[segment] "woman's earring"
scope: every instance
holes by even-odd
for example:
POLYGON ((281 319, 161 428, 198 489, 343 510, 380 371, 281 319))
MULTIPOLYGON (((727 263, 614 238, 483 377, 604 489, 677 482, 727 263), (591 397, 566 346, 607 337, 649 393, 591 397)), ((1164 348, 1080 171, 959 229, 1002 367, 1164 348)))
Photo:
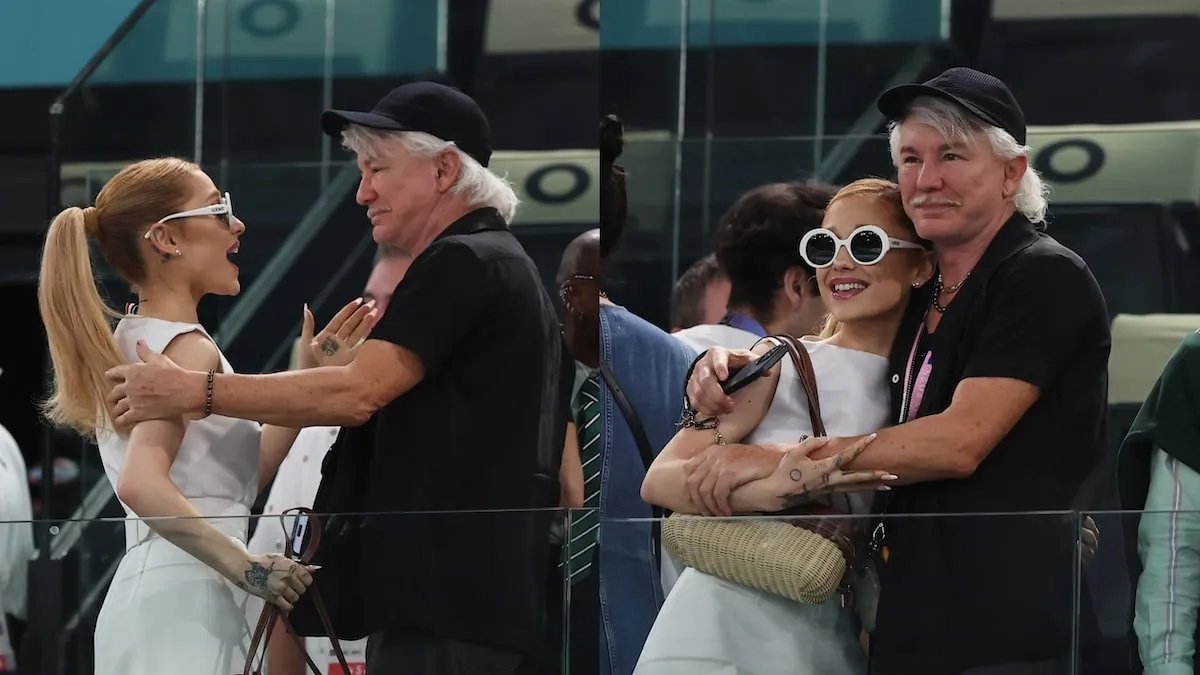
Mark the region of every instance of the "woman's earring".
POLYGON ((181 256, 182 254, 180 250, 178 249, 176 249, 174 253, 175 253, 176 256, 181 256))
POLYGON ((917 289, 915 288, 919 288, 923 285, 921 282, 915 281, 911 283, 912 288, 917 289))

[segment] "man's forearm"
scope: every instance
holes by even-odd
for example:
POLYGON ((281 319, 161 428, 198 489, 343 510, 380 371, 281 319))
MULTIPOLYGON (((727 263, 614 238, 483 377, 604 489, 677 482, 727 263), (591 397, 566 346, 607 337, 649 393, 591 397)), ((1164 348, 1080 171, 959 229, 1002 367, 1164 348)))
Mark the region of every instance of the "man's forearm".
MULTIPOLYGON (((933 415, 879 431, 876 439, 855 459, 843 467, 850 470, 887 471, 899 477, 890 485, 899 485, 971 476, 977 465, 969 446, 970 434, 966 430, 960 431, 941 415, 933 415)), ((862 437, 837 439, 818 451, 815 456, 821 458, 833 456, 862 437)))
MULTIPOLYGON (((289 427, 316 426, 352 426, 364 423, 372 412, 350 378, 346 367, 324 367, 297 371, 291 371, 263 375, 219 374, 214 377, 212 412, 221 415, 289 427)), ((206 374, 200 373, 202 382, 206 374)))

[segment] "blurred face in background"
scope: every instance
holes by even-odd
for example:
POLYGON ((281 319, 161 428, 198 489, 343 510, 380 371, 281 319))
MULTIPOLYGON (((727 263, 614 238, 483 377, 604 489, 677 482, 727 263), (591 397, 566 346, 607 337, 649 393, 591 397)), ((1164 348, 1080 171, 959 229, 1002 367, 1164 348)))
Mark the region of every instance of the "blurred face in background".
POLYGON ((705 289, 701 299, 701 324, 717 324, 726 314, 731 284, 729 279, 723 276, 718 276, 709 283, 705 289))
POLYGON ((374 266, 365 287, 363 295, 365 301, 375 300, 378 313, 381 317, 385 311, 396 288, 405 275, 411 264, 413 258, 403 255, 394 255, 381 258, 374 266))
POLYGON ((574 359, 588 367, 595 368, 599 366, 600 355, 599 340, 599 309, 600 305, 602 264, 599 251, 600 233, 597 228, 579 235, 564 251, 556 279, 559 286, 559 297, 564 308, 563 329, 567 347, 574 359))

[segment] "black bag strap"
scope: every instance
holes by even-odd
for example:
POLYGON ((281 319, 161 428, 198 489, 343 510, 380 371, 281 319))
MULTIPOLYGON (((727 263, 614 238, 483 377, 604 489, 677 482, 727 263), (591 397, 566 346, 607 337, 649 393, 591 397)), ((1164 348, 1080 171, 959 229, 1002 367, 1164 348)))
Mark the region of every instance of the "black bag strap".
MULTIPOLYGON (((640 419, 617 380, 615 375, 608 364, 602 360, 600 364, 600 372, 617 405, 620 409, 634 438, 645 469, 648 472, 654 460, 654 455, 647 435, 640 419)), ((657 565, 661 566, 660 554, 661 526, 661 520, 664 514, 663 509, 656 505, 650 504, 653 516, 655 520, 651 529, 652 541, 652 554, 657 565)))
POLYGON ((600 365, 600 372, 613 396, 614 400, 621 411, 630 429, 633 436, 646 471, 648 471, 654 460, 654 455, 647 435, 639 418, 608 364, 602 361, 600 365))

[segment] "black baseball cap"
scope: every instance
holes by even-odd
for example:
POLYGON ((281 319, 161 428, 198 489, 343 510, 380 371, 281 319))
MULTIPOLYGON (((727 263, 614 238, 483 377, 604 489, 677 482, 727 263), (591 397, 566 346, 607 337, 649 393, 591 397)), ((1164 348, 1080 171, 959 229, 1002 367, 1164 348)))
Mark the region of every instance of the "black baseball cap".
POLYGON ((1026 124, 1024 115, 1014 96, 1004 83, 994 76, 967 67, 956 67, 947 70, 924 83, 900 85, 884 92, 877 100, 877 106, 881 113, 891 120, 899 120, 904 116, 910 103, 916 98, 923 96, 937 97, 957 103, 978 118, 1009 133, 1023 146, 1026 142, 1026 124))
POLYGON ((349 124, 355 124, 370 128, 383 130, 424 132, 446 141, 454 142, 457 147, 486 168, 492 152, 490 141, 490 126, 486 117, 473 99, 458 89, 435 82, 422 81, 406 84, 394 89, 381 99, 371 112, 329 110, 324 112, 321 120, 323 132, 337 139, 349 124))

